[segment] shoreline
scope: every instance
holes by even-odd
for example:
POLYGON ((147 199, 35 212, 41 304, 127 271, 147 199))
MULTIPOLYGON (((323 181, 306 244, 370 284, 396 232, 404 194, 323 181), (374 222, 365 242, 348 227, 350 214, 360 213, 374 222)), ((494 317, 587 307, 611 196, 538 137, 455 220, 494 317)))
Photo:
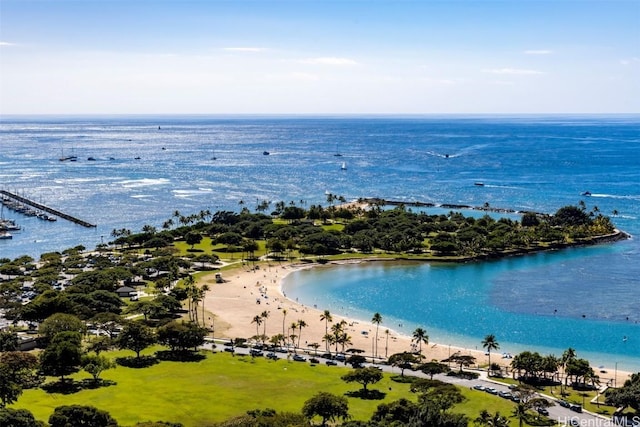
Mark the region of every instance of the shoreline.
MULTIPOLYGON (((325 322, 320 320, 324 311, 323 307, 307 306, 286 296, 282 286, 285 277, 292 272, 303 269, 318 268, 317 264, 282 263, 262 265, 257 269, 252 269, 246 265, 222 272, 225 283, 216 283, 214 272, 208 273, 199 278, 199 283, 205 283, 211 286, 204 300, 205 308, 208 318, 207 326, 212 328, 217 339, 246 338, 262 334, 269 336, 283 333, 288 334, 292 323, 302 320, 307 324, 301 331, 297 328, 294 335, 300 335, 300 349, 314 355, 314 351, 309 345, 315 343, 320 344, 316 353, 321 354, 326 351, 326 344, 321 340, 325 333, 325 322), (255 316, 259 316, 264 312, 268 312, 267 322, 257 325, 253 320, 255 316)), ((345 330, 351 337, 351 347, 364 350, 363 355, 370 359, 375 355, 378 360, 399 352, 418 350, 412 344, 412 337, 385 325, 384 318, 378 329, 377 351, 375 340, 377 326, 370 321, 331 313, 333 320, 328 327, 342 320, 348 322, 345 330)), ((473 355, 477 361, 471 368, 485 370, 489 359, 484 349, 471 349, 455 343, 450 345, 431 341, 421 346, 425 361, 442 361, 456 352, 473 355)), ((508 367, 512 359, 502 358, 503 350, 491 351, 491 363, 497 363, 504 367, 508 367)), ((601 373, 599 368, 592 364, 594 370, 600 377, 603 386, 609 381, 613 382, 614 372, 601 373)), ((617 370, 616 385, 622 385, 632 372, 617 370)), ((331 264, 344 264, 376 261, 371 259, 336 261, 331 264)), ((332 346, 330 351, 335 353, 336 347, 332 346)), ((321 267, 331 268, 330 264, 321 267)))

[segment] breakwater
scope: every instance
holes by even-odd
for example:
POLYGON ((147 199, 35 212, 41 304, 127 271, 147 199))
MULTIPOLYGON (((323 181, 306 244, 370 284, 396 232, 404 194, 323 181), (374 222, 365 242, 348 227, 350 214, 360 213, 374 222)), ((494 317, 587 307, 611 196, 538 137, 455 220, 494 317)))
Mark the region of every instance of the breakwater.
POLYGON ((468 210, 476 210, 489 212, 513 214, 519 214, 532 213, 539 216, 547 216, 544 213, 531 211, 518 211, 513 209, 493 207, 486 204, 482 206, 475 206, 462 204, 440 203, 413 201, 401 201, 377 198, 361 198, 357 202, 373 205, 386 206, 402 206, 425 207, 437 207, 446 209, 459 210, 465 209, 468 210))
POLYGON ((96 227, 96 225, 60 211, 41 204, 26 198, 13 193, 11 193, 5 190, 0 190, 0 194, 4 196, 15 200, 19 202, 33 207, 40 210, 51 214, 77 224, 85 227, 90 228, 96 227))

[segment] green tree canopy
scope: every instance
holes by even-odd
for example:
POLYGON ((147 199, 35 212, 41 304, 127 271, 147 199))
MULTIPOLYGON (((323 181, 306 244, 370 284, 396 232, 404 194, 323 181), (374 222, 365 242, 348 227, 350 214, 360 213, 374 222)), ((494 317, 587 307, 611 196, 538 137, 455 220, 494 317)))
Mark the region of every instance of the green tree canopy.
POLYGON ((81 362, 82 368, 93 377, 93 381, 97 383, 102 372, 109 369, 115 368, 115 363, 109 358, 103 355, 86 354, 82 357, 81 362))
POLYGON ((362 385, 364 391, 367 391, 367 385, 372 384, 379 382, 383 377, 381 370, 375 367, 367 367, 365 368, 358 368, 351 371, 341 377, 342 380, 348 383, 352 382, 356 382, 362 385))
POLYGON ((66 376, 78 371, 81 363, 82 352, 81 335, 77 332, 66 331, 57 333, 52 339, 50 343, 40 355, 40 362, 41 370, 44 375, 55 376, 59 376, 62 381, 66 376))
POLYGON ((57 333, 70 331, 71 332, 76 332, 81 335, 85 334, 86 328, 84 322, 74 315, 62 313, 56 313, 47 318, 40 324, 39 331, 40 335, 42 336, 46 343, 50 342, 57 333))
POLYGON ((117 427, 118 423, 111 416, 108 412, 96 408, 92 406, 72 405, 67 406, 62 406, 55 408, 54 413, 50 416, 49 421, 50 427, 67 427, 72 426, 95 427, 117 427))
POLYGON ((130 322, 124 326, 119 336, 118 337, 117 344, 119 348, 131 350, 135 352, 138 359, 140 356, 140 352, 156 342, 156 338, 151 328, 150 328, 139 322, 130 322))
POLYGON ((169 346, 172 351, 185 351, 189 349, 195 349, 204 343, 204 339, 207 334, 207 330, 199 326, 193 322, 182 322, 173 321, 159 328, 157 334, 159 344, 160 343, 169 346))
POLYGON ((303 414, 306 418, 311 419, 316 416, 320 416, 322 419, 322 426, 325 426, 328 421, 334 422, 338 418, 345 420, 349 418, 348 407, 348 400, 344 397, 325 392, 320 392, 305 402, 302 411, 303 414))
POLYGON ((608 390, 606 394, 606 404, 618 407, 627 407, 632 408, 636 411, 640 411, 640 372, 631 375, 631 378, 625 381, 623 387, 608 390))
POLYGON ((21 427, 46 427, 45 423, 36 420, 31 412, 25 409, 0 408, 0 426, 21 427))

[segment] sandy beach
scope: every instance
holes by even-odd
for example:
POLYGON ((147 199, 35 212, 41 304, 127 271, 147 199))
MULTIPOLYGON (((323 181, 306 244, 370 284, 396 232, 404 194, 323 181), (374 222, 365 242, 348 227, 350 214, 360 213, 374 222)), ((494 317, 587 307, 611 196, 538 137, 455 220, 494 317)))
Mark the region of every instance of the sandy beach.
MULTIPOLYGON (((297 269, 313 268, 307 265, 285 263, 279 264, 273 263, 269 265, 261 264, 257 270, 247 265, 221 272, 224 283, 216 283, 215 274, 211 273, 200 278, 198 284, 208 284, 210 288, 204 300, 207 319, 207 326, 213 329, 215 338, 249 338, 256 335, 256 323, 251 321, 266 311, 268 316, 258 329, 258 334, 264 333, 269 337, 287 332, 293 322, 304 320, 307 326, 300 331, 296 330, 295 334, 300 336, 302 351, 315 352, 309 345, 315 343, 319 344, 318 352, 323 353, 327 345, 321 340, 325 333, 325 321, 320 319, 324 311, 323 307, 309 307, 286 298, 282 291, 281 282, 286 275, 297 269)), ((383 320, 378 329, 377 352, 375 343, 376 333, 376 325, 368 321, 347 318, 331 313, 332 321, 329 326, 342 320, 347 322, 346 331, 350 335, 352 343, 350 347, 364 350, 363 355, 369 358, 375 353, 381 358, 400 352, 416 350, 410 336, 401 334, 386 325, 383 320)), ((426 360, 444 360, 456 352, 473 355, 476 359, 476 364, 472 367, 487 367, 488 357, 483 350, 478 350, 430 342, 422 345, 422 353, 426 360)), ((502 357, 502 351, 498 350, 491 353, 491 362, 507 367, 511 360, 502 357)), ((601 373, 594 367, 601 379, 603 385, 614 376, 614 372, 601 373)), ((617 385, 622 384, 629 376, 628 372, 618 371, 617 385)))

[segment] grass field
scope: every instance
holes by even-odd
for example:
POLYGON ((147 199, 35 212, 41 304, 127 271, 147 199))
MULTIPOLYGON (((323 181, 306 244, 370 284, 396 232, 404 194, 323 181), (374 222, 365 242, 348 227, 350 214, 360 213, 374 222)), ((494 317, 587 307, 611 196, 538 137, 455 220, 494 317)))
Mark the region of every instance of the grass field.
MULTIPOLYGON (((359 389, 361 385, 344 383, 339 377, 346 372, 345 368, 288 361, 284 359, 273 361, 245 356, 232 357, 229 353, 209 353, 204 361, 196 362, 162 362, 148 368, 140 369, 121 367, 107 371, 102 375, 102 379, 114 381, 116 385, 64 395, 45 392, 41 390, 26 390, 13 407, 29 409, 38 419, 46 421, 56 406, 72 404, 91 405, 107 411, 123 426, 132 425, 137 422, 163 420, 183 423, 187 427, 194 427, 244 414, 247 410, 271 408, 282 411, 299 413, 305 400, 321 390, 340 395, 359 389)), ((349 411, 353 419, 368 420, 379 403, 394 401, 402 397, 414 400, 416 396, 411 393, 408 384, 393 382, 388 374, 382 381, 368 387, 385 393, 385 400, 365 400, 349 397, 349 411)), ((454 412, 465 413, 473 420, 483 408, 508 416, 514 405, 503 399, 463 387, 462 392, 469 399, 455 408, 454 412)), ((110 352, 109 357, 131 356, 131 352, 110 352)), ((85 373, 78 373, 73 377, 77 380, 90 377, 85 373)), ((514 419, 511 425, 518 425, 514 419)))

